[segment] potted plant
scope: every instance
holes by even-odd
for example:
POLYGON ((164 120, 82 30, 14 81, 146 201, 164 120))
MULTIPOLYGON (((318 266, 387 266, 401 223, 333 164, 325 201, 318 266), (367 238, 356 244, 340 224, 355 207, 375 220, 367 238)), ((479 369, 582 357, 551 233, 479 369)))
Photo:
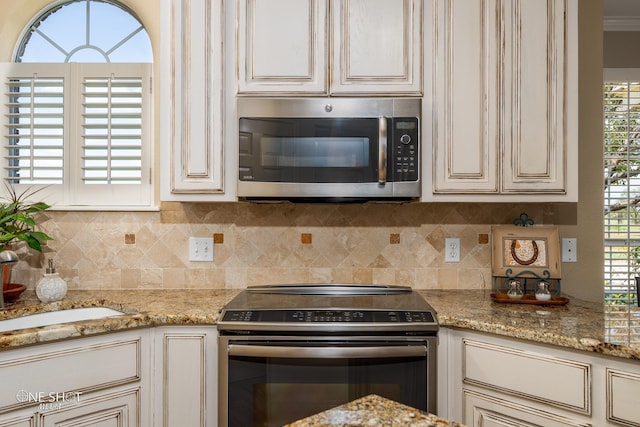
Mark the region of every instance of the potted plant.
MULTIPOLYGON (((28 199, 39 192, 42 188, 33 191, 30 187, 19 194, 11 184, 6 184, 7 191, 7 195, 0 204, 0 251, 10 250, 18 242, 25 242, 32 249, 42 253, 42 245, 48 240, 52 240, 52 238, 44 232, 36 230, 38 212, 39 213, 51 207, 43 202, 32 202, 28 199)), ((4 265, 3 278, 3 292, 9 281, 11 265, 4 265)))

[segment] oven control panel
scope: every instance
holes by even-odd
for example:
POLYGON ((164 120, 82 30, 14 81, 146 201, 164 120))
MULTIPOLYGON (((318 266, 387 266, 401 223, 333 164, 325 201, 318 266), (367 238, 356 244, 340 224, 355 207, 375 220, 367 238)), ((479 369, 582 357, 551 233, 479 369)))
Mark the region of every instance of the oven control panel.
POLYGON ((222 320, 230 322, 257 322, 312 323, 330 323, 343 322, 366 323, 436 323, 431 311, 404 311, 352 310, 229 310, 225 312, 222 320))

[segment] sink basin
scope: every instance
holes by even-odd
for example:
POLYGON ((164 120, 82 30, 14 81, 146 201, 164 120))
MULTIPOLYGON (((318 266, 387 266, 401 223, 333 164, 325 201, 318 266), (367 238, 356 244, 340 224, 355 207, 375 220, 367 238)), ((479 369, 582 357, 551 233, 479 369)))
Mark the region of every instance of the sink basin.
POLYGON ((45 326, 70 322, 98 319, 107 317, 123 315, 123 312, 104 307, 88 307, 86 308, 79 308, 39 313, 11 319, 0 320, 0 332, 10 331, 29 328, 45 326))

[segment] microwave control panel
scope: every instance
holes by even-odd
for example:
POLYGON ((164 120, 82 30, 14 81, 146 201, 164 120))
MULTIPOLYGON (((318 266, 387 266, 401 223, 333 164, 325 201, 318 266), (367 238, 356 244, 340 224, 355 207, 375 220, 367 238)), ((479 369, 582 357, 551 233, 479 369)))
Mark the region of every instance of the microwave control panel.
POLYGON ((419 153, 418 118, 395 118, 393 121, 393 159, 394 181, 418 181, 419 153))

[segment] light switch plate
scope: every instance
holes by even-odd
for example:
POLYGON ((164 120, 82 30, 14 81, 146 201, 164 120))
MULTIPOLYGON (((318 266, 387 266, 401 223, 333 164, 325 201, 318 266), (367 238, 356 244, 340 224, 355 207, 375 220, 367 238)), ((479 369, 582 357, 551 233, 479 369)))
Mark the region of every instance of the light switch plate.
POLYGON ((214 259, 214 251, 213 238, 205 238, 189 237, 189 261, 202 262, 212 262, 214 259))
POLYGON ((571 263, 577 262, 577 238, 562 238, 562 262, 571 263))

